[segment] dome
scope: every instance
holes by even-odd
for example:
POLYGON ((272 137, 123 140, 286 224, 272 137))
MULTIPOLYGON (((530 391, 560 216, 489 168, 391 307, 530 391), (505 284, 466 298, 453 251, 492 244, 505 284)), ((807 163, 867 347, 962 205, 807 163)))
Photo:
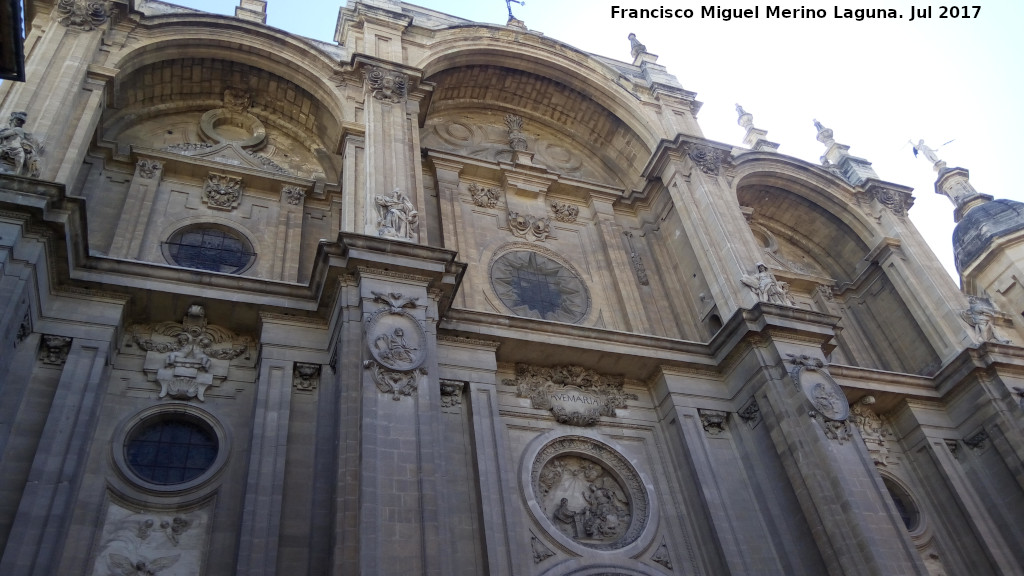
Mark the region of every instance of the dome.
POLYGON ((957 270, 961 272, 983 253, 995 239, 1012 234, 1024 229, 1024 203, 1005 199, 997 199, 977 206, 970 210, 957 225, 953 234, 953 244, 957 270))

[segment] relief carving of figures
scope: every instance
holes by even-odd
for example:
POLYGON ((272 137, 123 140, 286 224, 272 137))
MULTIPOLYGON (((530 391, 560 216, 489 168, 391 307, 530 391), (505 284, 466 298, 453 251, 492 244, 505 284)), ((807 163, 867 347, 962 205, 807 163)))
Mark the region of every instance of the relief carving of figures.
POLYGON ((627 239, 627 243, 630 250, 630 259, 637 277, 638 282, 644 286, 649 286, 650 283, 641 257, 636 250, 633 244, 633 233, 630 231, 625 231, 624 234, 627 239))
POLYGON ((576 222, 579 214, 579 208, 574 205, 557 201, 552 201, 551 206, 557 220, 561 222, 571 223, 576 222))
POLYGON ((162 168, 162 162, 155 160, 141 158, 136 165, 140 176, 146 179, 152 179, 162 168))
POLYGON ((93 566, 92 576, 157 576, 164 573, 185 574, 200 574, 201 570, 206 522, 206 514, 202 512, 175 513, 137 512, 127 510, 115 504, 111 504, 103 531, 103 543, 93 566))
POLYGON ((240 204, 243 188, 243 183, 241 178, 214 173, 210 173, 204 186, 202 200, 212 208, 223 210, 232 210, 240 204))
POLYGON ((541 493, 545 503, 553 509, 550 513, 555 526, 565 535, 575 540, 604 542, 617 540, 623 535, 630 522, 630 504, 625 491, 616 479, 600 465, 588 459, 573 455, 560 457, 548 462, 540 474, 541 493))
POLYGON ((402 73, 378 67, 370 67, 368 71, 364 71, 364 76, 374 99, 396 103, 406 102, 408 77, 402 73))
POLYGON ((528 147, 526 138, 522 132, 523 118, 520 116, 512 114, 505 115, 505 123, 508 130, 509 146, 512 150, 519 151, 527 151, 528 147))
POLYGON ((282 195, 287 203, 291 205, 300 205, 305 197, 305 192, 302 188, 295 186, 287 186, 282 189, 282 195))
POLYGON ((391 394, 394 400, 400 400, 402 396, 412 396, 428 373, 422 366, 427 356, 427 336, 419 321, 404 309, 416 307, 417 297, 408 297, 396 292, 391 293, 373 292, 374 300, 384 305, 369 317, 366 323, 366 341, 372 359, 364 361, 364 368, 369 370, 374 383, 381 392, 391 394))
POLYGON ((760 301, 775 304, 789 306, 796 306, 789 295, 789 287, 787 283, 778 281, 763 262, 756 263, 757 272, 753 275, 744 274, 740 281, 749 288, 760 301))
POLYGON ((600 416, 614 417, 616 408, 626 408, 628 400, 638 400, 638 395, 623 391, 624 379, 620 376, 607 376, 579 366, 538 367, 525 364, 516 364, 516 375, 514 379, 504 379, 502 384, 517 387, 517 397, 531 399, 532 408, 551 411, 558 422, 578 426, 590 426, 597 423, 600 416))
POLYGON ((892 435, 880 418, 871 407, 877 401, 872 395, 866 395, 851 406, 851 415, 850 420, 859 430, 866 447, 875 464, 881 466, 887 466, 890 462, 889 451, 886 444, 886 438, 892 435))
POLYGON ((500 189, 496 188, 488 188, 479 186, 475 183, 471 183, 468 188, 474 204, 480 207, 493 208, 497 205, 500 198, 500 189))
POLYGON ((59 23, 66 27, 79 29, 85 31, 90 31, 106 22, 109 15, 108 2, 100 1, 74 0, 58 0, 57 11, 61 16, 59 23))
POLYGON ((803 392, 805 396, 812 406, 811 416, 816 418, 820 415, 825 421, 825 425, 829 422, 845 422, 850 416, 850 407, 842 389, 829 373, 822 360, 803 354, 787 354, 786 363, 791 365, 789 373, 795 383, 803 392))
POLYGON ((387 238, 394 238, 406 240, 414 239, 418 224, 418 213, 408 197, 395 188, 390 196, 381 194, 376 195, 375 199, 378 215, 378 235, 387 238))
POLYGON ((543 241, 551 236, 550 219, 547 217, 539 217, 521 214, 515 211, 508 211, 508 225, 510 230, 516 237, 525 238, 532 238, 538 241, 543 241))
POLYGON ((226 329, 208 325, 203 306, 192 305, 181 323, 167 322, 154 325, 134 325, 129 329, 136 345, 147 352, 144 369, 150 380, 156 380, 161 386, 159 398, 167 397, 180 400, 197 399, 204 402, 207 389, 227 376, 229 362, 249 352, 249 339, 238 337, 226 329))
POLYGON ((961 312, 961 316, 965 322, 974 328, 975 335, 981 342, 992 341, 1004 344, 1010 344, 1010 340, 999 338, 995 333, 993 319, 998 313, 988 298, 970 296, 969 299, 970 304, 968 309, 961 312))
POLYGON ((0 129, 0 172, 9 174, 30 176, 35 178, 39 177, 41 171, 40 156, 44 151, 42 144, 38 142, 33 135, 23 128, 28 116, 25 112, 12 112, 9 118, 8 127, 0 129))

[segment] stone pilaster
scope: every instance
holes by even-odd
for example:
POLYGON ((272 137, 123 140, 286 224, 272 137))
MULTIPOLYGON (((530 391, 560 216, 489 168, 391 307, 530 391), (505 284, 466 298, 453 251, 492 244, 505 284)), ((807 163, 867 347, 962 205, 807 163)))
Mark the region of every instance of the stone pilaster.
POLYGON ((339 442, 339 498, 336 521, 335 568, 366 574, 451 574, 454 569, 442 551, 441 503, 442 477, 440 412, 441 408, 436 336, 437 321, 450 303, 464 266, 454 263, 454 252, 372 237, 342 234, 340 240, 346 249, 346 265, 354 275, 356 285, 345 287, 347 307, 339 336, 345 365, 341 367, 343 399, 358 405, 358 428, 341 426, 339 442), (356 464, 355 471, 344 468, 356 464))
POLYGON ((624 330, 639 333, 649 333, 651 329, 643 309, 639 287, 621 226, 615 223, 612 204, 613 198, 592 192, 591 196, 595 219, 597 237, 604 252, 605 260, 609 265, 605 273, 614 278, 615 286, 611 292, 618 297, 618 306, 623 312, 624 330))
POLYGON ((240 545, 236 573, 240 576, 269 576, 277 574, 277 557, 280 541, 282 506, 293 378, 293 361, 263 359, 257 386, 249 455, 249 462, 244 509, 239 540, 240 545))
POLYGON ((45 338, 61 338, 45 335, 40 362, 53 367, 62 366, 60 379, 21 500, 14 524, 18 528, 12 531, 0 563, 0 573, 21 576, 54 574, 70 524, 79 486, 85 474, 85 461, 96 424, 100 405, 105 396, 109 343, 77 338, 67 343, 66 358, 63 350, 54 352, 56 346, 47 346, 45 338))
POLYGON ((110 256, 117 258, 138 259, 141 250, 143 238, 148 227, 149 218, 153 211, 152 205, 163 174, 163 162, 147 158, 139 158, 136 164, 136 168, 115 233, 110 250, 110 256))

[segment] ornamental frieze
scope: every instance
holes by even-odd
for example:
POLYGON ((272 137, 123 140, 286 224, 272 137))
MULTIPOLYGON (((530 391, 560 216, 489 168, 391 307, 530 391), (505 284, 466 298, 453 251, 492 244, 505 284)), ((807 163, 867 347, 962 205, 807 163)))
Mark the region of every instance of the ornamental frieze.
POLYGON ((638 395, 623 391, 624 380, 623 376, 607 376, 583 367, 570 365, 549 367, 539 367, 526 364, 516 364, 515 378, 502 380, 504 385, 517 387, 517 397, 530 399, 533 408, 551 411, 558 422, 576 426, 594 426, 601 416, 614 417, 616 408, 626 408, 628 400, 638 400, 638 395))

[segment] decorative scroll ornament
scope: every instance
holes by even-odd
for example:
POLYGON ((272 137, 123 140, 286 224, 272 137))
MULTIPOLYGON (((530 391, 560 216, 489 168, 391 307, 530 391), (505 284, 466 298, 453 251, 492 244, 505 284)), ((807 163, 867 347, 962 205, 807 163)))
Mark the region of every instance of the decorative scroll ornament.
POLYGON ((703 409, 698 409, 701 424, 707 435, 712 436, 718 436, 723 434, 726 429, 725 424, 729 413, 723 411, 703 409))
POLYGON ((44 151, 42 144, 29 132, 23 128, 28 116, 25 112, 11 112, 7 127, 0 129, 0 173, 29 176, 37 179, 41 172, 40 156, 44 151))
POLYGON ((44 335, 41 342, 40 359, 44 364, 59 366, 64 364, 70 351, 72 340, 71 338, 51 335, 44 335))
POLYGON ((737 414, 747 425, 751 429, 755 428, 760 423, 762 419, 760 412, 759 406, 756 401, 756 399, 752 397, 743 407, 741 407, 737 414))
POLYGON ((494 208, 498 204, 500 197, 500 189, 496 188, 488 188, 479 186, 475 183, 471 183, 468 188, 470 194, 473 202, 476 206, 490 208, 494 208))
POLYGON ((305 192, 302 188, 295 186, 285 186, 282 190, 282 196, 289 205, 300 205, 305 197, 305 192))
POLYGON ((407 98, 407 88, 408 76, 402 73, 378 67, 370 67, 368 71, 364 71, 364 76, 374 99, 396 103, 404 102, 407 98))
POLYGON ((143 369, 151 380, 155 379, 161 386, 159 398, 167 397, 179 400, 197 399, 202 402, 207 389, 226 378, 229 362, 238 358, 249 351, 250 342, 248 338, 239 337, 224 328, 208 325, 203 306, 192 305, 181 323, 167 322, 151 325, 134 325, 130 329, 134 342, 147 353, 143 369))
POLYGON ((546 217, 538 217, 529 215, 521 214, 518 211, 508 211, 508 225, 511 232, 517 237, 536 240, 541 242, 549 238, 555 238, 551 235, 550 218, 546 217))
POLYGON ((296 390, 305 391, 312 391, 318 388, 320 380, 321 366, 318 364, 313 364, 297 362, 294 366, 293 375, 293 385, 296 390))
POLYGON ((418 213, 410 199, 396 187, 390 196, 382 194, 375 195, 375 203, 378 215, 378 235, 385 238, 394 238, 404 240, 411 240, 416 238, 416 231, 418 227, 418 213))
POLYGON ((538 564, 555 555, 537 536, 531 533, 531 550, 535 564, 538 564))
POLYGON ((757 272, 752 275, 745 274, 741 276, 741 282, 750 289, 759 301, 786 306, 796 306, 789 294, 789 285, 785 282, 778 281, 773 274, 762 261, 756 264, 757 272))
POLYGON ((232 210, 240 204, 243 188, 243 183, 241 178, 214 173, 210 173, 204 186, 202 200, 212 208, 223 210, 232 210))
POLYGON ((623 391, 624 379, 620 376, 606 376, 589 369, 572 365, 548 367, 540 367, 517 363, 515 379, 504 379, 502 384, 517 387, 517 396, 530 399, 533 408, 551 411, 558 422, 578 426, 591 426, 597 423, 601 416, 615 417, 615 408, 627 408, 627 400, 637 400, 639 396, 623 391))
POLYGON ((137 164, 138 174, 145 179, 153 179, 162 168, 162 162, 155 160, 142 158, 137 164))
POLYGON ((440 379, 441 401, 442 408, 453 408, 461 405, 463 392, 465 386, 464 382, 460 381, 440 379))
POLYGON ((891 462, 887 445, 887 438, 893 435, 871 407, 877 401, 873 396, 868 395, 863 397, 851 406, 851 413, 850 420, 859 431, 867 449, 875 464, 879 466, 886 466, 891 462))
POLYGON ((1010 340, 999 338, 995 333, 993 319, 997 316, 997 311, 988 298, 969 296, 969 308, 961 312, 961 316, 967 324, 974 328, 975 335, 981 342, 991 341, 1006 344, 1011 344, 1010 340))
POLYGON ((404 296, 400 293, 373 292, 376 301, 385 305, 369 316, 366 326, 366 339, 372 359, 364 361, 364 368, 369 370, 376 385, 381 392, 392 394, 394 400, 400 400, 402 396, 410 396, 418 389, 421 380, 427 376, 427 370, 421 367, 427 357, 427 336, 421 325, 405 308, 415 308, 417 298, 404 296))
POLYGON ((551 206, 555 216, 555 219, 561 222, 571 223, 576 222, 579 214, 579 208, 574 205, 557 201, 552 201, 551 206))
POLYGON ((708 146, 700 145, 693 145, 688 152, 689 157, 694 163, 704 174, 719 176, 720 169, 725 156, 723 151, 708 146))
POLYGON ((867 192, 870 198, 877 201, 883 206, 897 216, 904 217, 914 202, 911 194, 895 190, 882 186, 872 186, 867 192))
POLYGON ((512 150, 519 151, 527 151, 528 147, 527 140, 522 132, 523 122, 523 117, 512 114, 505 115, 505 121, 508 131, 509 146, 512 150))
POLYGON ((640 537, 648 523, 650 514, 650 500, 645 486, 638 473, 626 459, 611 447, 595 440, 579 436, 566 436, 554 440, 539 451, 530 468, 530 482, 539 508, 549 528, 585 547, 597 550, 618 550, 633 543, 640 537))
POLYGON ((66 27, 89 31, 105 23, 109 16, 108 3, 103 1, 69 0, 58 0, 57 11, 62 17, 58 20, 60 24, 66 27))

